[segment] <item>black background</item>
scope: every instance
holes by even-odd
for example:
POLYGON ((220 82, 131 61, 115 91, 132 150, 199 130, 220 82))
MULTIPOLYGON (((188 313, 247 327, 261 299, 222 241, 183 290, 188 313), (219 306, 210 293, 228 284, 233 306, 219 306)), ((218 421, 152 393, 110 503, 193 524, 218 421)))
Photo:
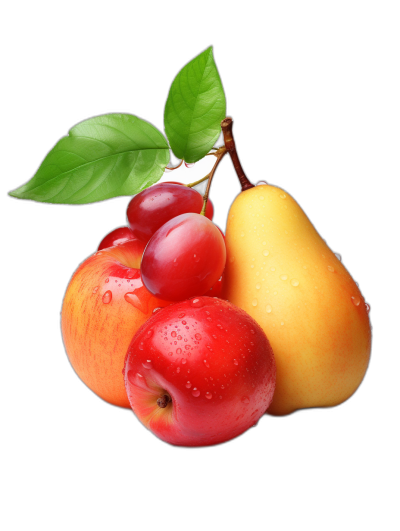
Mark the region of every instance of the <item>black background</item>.
MULTIPOLYGON (((320 33, 288 36, 245 43, 240 38, 202 38, 173 42, 166 33, 152 49, 133 37, 122 46, 110 46, 106 38, 94 47, 89 39, 78 43, 48 43, 25 50, 10 81, 17 92, 11 96, 13 121, 9 133, 12 168, 2 179, 6 216, 4 242, 6 246, 3 307, 7 309, 7 329, 12 333, 12 376, 8 395, 10 419, 9 443, 19 449, 29 473, 47 470, 51 477, 61 470, 76 479, 113 470, 126 475, 128 462, 132 474, 140 463, 156 470, 162 465, 164 482, 171 471, 183 471, 194 482, 218 463, 219 476, 234 477, 235 471, 249 471, 276 482, 276 466, 284 478, 293 478, 294 470, 336 479, 351 467, 351 477, 366 478, 378 467, 372 447, 390 436, 376 403, 383 376, 378 282, 374 279, 377 266, 376 237, 381 210, 377 209, 384 199, 376 187, 376 154, 373 149, 376 132, 373 126, 376 112, 370 66, 373 50, 345 31, 324 39, 324 27, 320 33), (357 394, 346 404, 333 410, 307 409, 283 418, 262 418, 257 426, 235 440, 213 448, 197 449, 175 448, 162 443, 140 425, 131 412, 108 405, 91 393, 72 371, 63 348, 59 325, 60 309, 65 288, 76 267, 95 250, 101 238, 113 228, 124 224, 128 197, 79 207, 44 205, 9 198, 5 194, 31 178, 45 155, 72 125, 92 116, 110 112, 128 112, 136 114, 163 130, 163 108, 169 87, 179 68, 212 43, 224 87, 240 157, 247 174, 254 183, 262 178, 291 192, 334 251, 339 252, 372 308, 371 317, 374 328, 372 361, 366 379, 357 394)), ((227 157, 219 167, 210 195, 217 209, 214 221, 224 229, 228 206, 240 189, 227 157)))

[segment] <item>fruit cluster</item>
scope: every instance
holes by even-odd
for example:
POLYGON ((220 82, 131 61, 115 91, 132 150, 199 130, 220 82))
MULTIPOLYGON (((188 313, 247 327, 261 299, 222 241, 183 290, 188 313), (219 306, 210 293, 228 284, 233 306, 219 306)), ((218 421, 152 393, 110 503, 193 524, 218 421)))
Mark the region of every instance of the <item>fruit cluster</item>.
POLYGON ((196 190, 178 183, 163 183, 154 185, 135 196, 128 205, 127 215, 129 227, 120 227, 104 238, 97 252, 78 268, 67 290, 62 311, 62 329, 67 353, 78 375, 97 395, 114 404, 132 408, 141 422, 160 438, 173 444, 191 446, 215 444, 235 437, 255 424, 264 413, 286 414, 300 408, 337 405, 352 395, 361 382, 368 364, 371 340, 368 310, 356 285, 338 258, 325 244, 295 201, 281 189, 267 185, 247 186, 232 205, 228 218, 226 238, 212 222, 213 210, 196 190))

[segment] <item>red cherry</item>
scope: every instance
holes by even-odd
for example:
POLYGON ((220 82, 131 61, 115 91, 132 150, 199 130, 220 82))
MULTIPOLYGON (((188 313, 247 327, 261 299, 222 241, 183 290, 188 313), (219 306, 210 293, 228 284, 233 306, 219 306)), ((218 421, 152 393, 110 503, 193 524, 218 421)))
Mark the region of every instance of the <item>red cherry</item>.
POLYGON ((129 227, 120 227, 107 234, 100 243, 98 249, 99 250, 121 244, 127 241, 136 239, 133 233, 129 227))
POLYGON ((226 253, 224 240, 219 229, 207 218, 199 214, 187 213, 176 217, 167 222, 156 232, 147 245, 141 263, 141 272, 144 284, 149 291, 155 295, 166 300, 177 301, 204 294, 218 281, 225 267, 226 253))
MULTIPOLYGON (((138 194, 130 201, 127 211, 127 216, 130 227, 136 237, 145 243, 147 243, 154 233, 169 220, 181 214, 190 212, 200 214, 203 204, 203 199, 200 193, 193 189, 188 187, 170 183, 159 183, 144 190, 138 194)), ((206 213, 206 217, 213 216, 213 208, 211 204, 206 213)))

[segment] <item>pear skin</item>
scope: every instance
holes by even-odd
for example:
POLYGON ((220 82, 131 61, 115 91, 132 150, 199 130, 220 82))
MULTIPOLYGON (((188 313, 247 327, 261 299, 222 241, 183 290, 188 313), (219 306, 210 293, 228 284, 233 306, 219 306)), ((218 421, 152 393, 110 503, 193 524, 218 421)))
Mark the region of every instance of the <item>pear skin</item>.
POLYGON ((335 406, 346 400, 356 391, 364 376, 369 362, 371 346, 371 328, 367 309, 363 296, 347 270, 326 244, 296 201, 286 192, 274 186, 260 185, 240 193, 229 210, 226 234, 227 259, 225 274, 224 297, 250 314, 264 330, 274 351, 277 367, 277 377, 275 395, 267 413, 283 416, 301 408, 335 406))

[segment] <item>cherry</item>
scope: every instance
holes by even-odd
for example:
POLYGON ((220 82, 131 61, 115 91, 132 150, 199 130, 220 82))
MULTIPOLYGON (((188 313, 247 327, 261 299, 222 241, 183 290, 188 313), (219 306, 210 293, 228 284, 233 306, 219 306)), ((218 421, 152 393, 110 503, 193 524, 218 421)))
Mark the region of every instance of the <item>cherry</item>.
POLYGON ((125 226, 126 227, 120 227, 114 230, 105 236, 98 246, 98 250, 110 247, 124 243, 127 241, 136 239, 133 233, 130 228, 125 226))
MULTIPOLYGON (((214 203, 210 200, 212 199, 208 198, 206 208, 206 218, 211 219, 211 222, 214 218, 215 210, 214 203)), ((164 181, 164 185, 165 183, 174 184, 180 184, 181 186, 185 186, 184 185, 183 183, 179 183, 176 181, 164 181)))
POLYGON ((173 218, 166 223, 156 232, 148 243, 142 258, 141 271, 143 282, 149 291, 160 298, 172 301, 177 301, 205 294, 218 280, 221 276, 225 266, 226 254, 224 239, 220 231, 209 219, 202 215, 193 213, 186 213, 173 218))
MULTIPOLYGON (((169 220, 181 214, 190 212, 200 214, 203 204, 203 199, 200 193, 191 188, 177 184, 171 183, 159 183, 144 190, 132 198, 128 206, 127 215, 129 225, 135 236, 143 242, 147 243, 154 233, 169 220)), ((213 215, 213 209, 212 204, 208 201, 210 205, 206 211, 206 215, 210 220, 213 215)))

